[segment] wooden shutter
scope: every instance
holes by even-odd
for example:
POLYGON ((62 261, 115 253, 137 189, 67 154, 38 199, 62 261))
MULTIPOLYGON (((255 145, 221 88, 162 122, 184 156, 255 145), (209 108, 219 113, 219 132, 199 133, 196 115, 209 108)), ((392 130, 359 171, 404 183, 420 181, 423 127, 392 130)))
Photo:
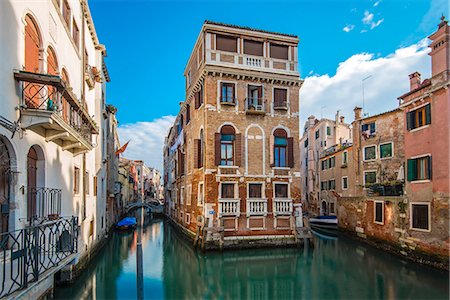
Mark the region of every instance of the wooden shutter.
POLYGON ((270 166, 273 167, 275 165, 274 160, 274 135, 271 135, 269 139, 269 150, 270 162, 270 166))
POLYGON ((431 181, 432 177, 432 157, 430 156, 428 156, 428 172, 429 178, 431 181))
POLYGON ((429 104, 425 106, 425 116, 426 120, 425 124, 431 124, 431 105, 429 104))
POLYGON ((246 54, 258 56, 263 56, 263 42, 248 40, 244 40, 244 54, 246 54))
POLYGON ((272 58, 283 59, 287 60, 288 58, 288 46, 283 45, 271 44, 270 45, 270 57, 272 58))
POLYGON ((197 92, 195 92, 194 97, 194 103, 195 109, 198 109, 200 105, 199 102, 199 93, 197 92))
MULTIPOLYGON (((262 99, 263 95, 263 90, 262 86, 258 86, 260 87, 257 87, 258 93, 258 98, 262 99)), ((257 103, 260 104, 262 105, 262 103, 257 103)))
POLYGON ((200 146, 199 148, 200 143, 200 139, 194 139, 194 151, 193 149, 194 157, 194 168, 200 168, 200 146))
POLYGON ((237 166, 241 166, 242 154, 242 139, 241 134, 236 134, 235 137, 235 151, 234 155, 235 159, 234 165, 237 166))
POLYGON ((237 38, 235 37, 219 35, 216 35, 216 49, 218 50, 230 52, 237 52, 237 38))
POLYGON ((187 125, 190 121, 190 106, 188 103, 186 106, 186 123, 187 125))
POLYGON ((294 167, 294 144, 293 137, 289 137, 288 139, 287 152, 287 163, 290 168, 294 167))
POLYGON ((407 179, 408 181, 412 181, 416 179, 416 177, 417 161, 414 159, 408 159, 407 164, 407 179))
POLYGON ((220 165, 221 159, 221 134, 219 133, 215 133, 215 165, 220 165))
POLYGON ((413 117, 414 112, 409 112, 406 114, 407 126, 407 130, 411 130, 413 127, 413 120, 412 115, 413 117))

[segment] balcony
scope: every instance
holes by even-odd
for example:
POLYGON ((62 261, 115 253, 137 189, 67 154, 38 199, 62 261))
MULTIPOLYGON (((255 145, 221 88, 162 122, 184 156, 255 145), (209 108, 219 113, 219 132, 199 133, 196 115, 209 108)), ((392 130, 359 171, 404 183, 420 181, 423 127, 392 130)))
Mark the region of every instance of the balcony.
POLYGON ((98 128, 94 121, 89 115, 86 109, 76 97, 71 90, 62 79, 58 76, 20 71, 14 71, 14 78, 19 82, 22 96, 19 108, 21 113, 21 127, 27 129, 34 131, 44 137, 47 142, 53 141, 62 147, 63 150, 67 150, 76 155, 86 152, 93 149, 92 140, 92 134, 98 134, 98 128))
POLYGON ((216 50, 208 49, 206 51, 206 64, 220 66, 224 66, 242 69, 262 71, 287 75, 293 75, 298 76, 298 61, 278 59, 267 57, 257 56, 216 50))
POLYGON ((239 217, 240 213, 240 199, 219 199, 219 217, 225 217, 230 216, 239 217))
POLYGON ((367 195, 370 196, 402 196, 403 194, 403 183, 395 183, 391 184, 387 183, 377 183, 366 187, 368 188, 367 189, 367 195))
POLYGON ((273 202, 273 210, 274 216, 283 215, 292 215, 293 209, 292 199, 285 199, 276 198, 273 202))
POLYGON ((264 99, 262 98, 254 98, 250 97, 245 99, 245 110, 247 114, 258 114, 263 115, 265 114, 264 99))
POLYGON ((27 190, 28 208, 28 220, 31 226, 36 223, 41 223, 47 221, 51 221, 55 220, 59 218, 61 214, 61 197, 62 193, 61 189, 47 188, 48 187, 33 188, 29 187, 27 190))
POLYGON ((266 216, 267 214, 267 199, 261 199, 249 198, 251 199, 247 199, 247 217, 252 216, 266 216))

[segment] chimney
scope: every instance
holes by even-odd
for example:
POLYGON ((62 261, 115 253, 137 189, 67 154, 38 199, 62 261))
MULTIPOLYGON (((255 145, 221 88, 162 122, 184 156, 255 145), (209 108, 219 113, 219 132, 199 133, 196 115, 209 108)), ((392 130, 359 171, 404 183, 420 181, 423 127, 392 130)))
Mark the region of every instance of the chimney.
POLYGON ((421 74, 419 72, 415 72, 409 75, 410 83, 410 91, 414 90, 418 88, 419 88, 421 81, 421 74))
POLYGON ((340 123, 343 124, 344 124, 345 117, 344 116, 340 116, 340 123))
POLYGON ((310 128, 314 126, 315 124, 315 117, 314 115, 310 115, 312 116, 308 117, 308 123, 307 127, 310 128))
POLYGON ((338 109, 335 116, 335 123, 338 124, 340 115, 340 111, 338 109))
POLYGON ((360 119, 362 115, 362 108, 360 107, 355 107, 354 110, 354 116, 355 120, 360 119))

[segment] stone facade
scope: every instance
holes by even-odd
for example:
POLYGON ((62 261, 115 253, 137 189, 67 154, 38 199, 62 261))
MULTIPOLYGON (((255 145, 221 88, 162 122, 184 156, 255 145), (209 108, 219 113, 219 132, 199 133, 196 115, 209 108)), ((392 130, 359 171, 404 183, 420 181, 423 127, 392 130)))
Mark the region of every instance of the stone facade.
POLYGON ((226 25, 206 21, 203 27, 185 71, 186 81, 186 101, 180 103, 180 111, 167 137, 164 152, 164 169, 166 210, 167 215, 190 232, 195 233, 198 227, 218 230, 227 244, 243 237, 260 240, 269 240, 284 237, 293 240, 292 229, 300 223, 300 218, 294 219, 294 209, 300 209, 300 165, 298 160, 299 126, 298 122, 300 77, 297 68, 297 37, 226 25), (249 41, 256 41, 256 48, 260 47, 260 55, 248 55, 249 41), (283 58, 271 57, 278 55, 287 55, 283 58))

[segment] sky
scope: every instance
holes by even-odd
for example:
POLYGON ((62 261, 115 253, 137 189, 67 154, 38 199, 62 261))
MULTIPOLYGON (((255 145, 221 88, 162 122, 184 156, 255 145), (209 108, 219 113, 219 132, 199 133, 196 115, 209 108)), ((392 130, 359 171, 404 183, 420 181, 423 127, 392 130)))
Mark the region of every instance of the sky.
POLYGON ((408 75, 418 70, 424 79, 430 76, 430 61, 426 37, 436 30, 441 15, 449 15, 447 0, 311 0, 286 1, 222 0, 216 1, 90 0, 89 4, 100 42, 106 45, 107 55, 106 62, 111 79, 107 87, 107 102, 118 107, 119 133, 122 144, 131 139, 124 156, 133 159, 143 159, 147 165, 162 170, 162 151, 164 139, 178 111, 180 102, 185 100, 185 81, 183 75, 186 64, 204 21, 208 20, 297 35, 299 39, 299 73, 304 82, 300 92, 300 123, 302 127, 309 115, 333 119, 337 109, 346 117, 347 122, 353 121, 353 107, 362 105, 362 79, 371 76, 364 81, 364 109, 367 114, 372 115, 395 108, 398 104, 397 97, 408 91, 409 87, 408 75))

